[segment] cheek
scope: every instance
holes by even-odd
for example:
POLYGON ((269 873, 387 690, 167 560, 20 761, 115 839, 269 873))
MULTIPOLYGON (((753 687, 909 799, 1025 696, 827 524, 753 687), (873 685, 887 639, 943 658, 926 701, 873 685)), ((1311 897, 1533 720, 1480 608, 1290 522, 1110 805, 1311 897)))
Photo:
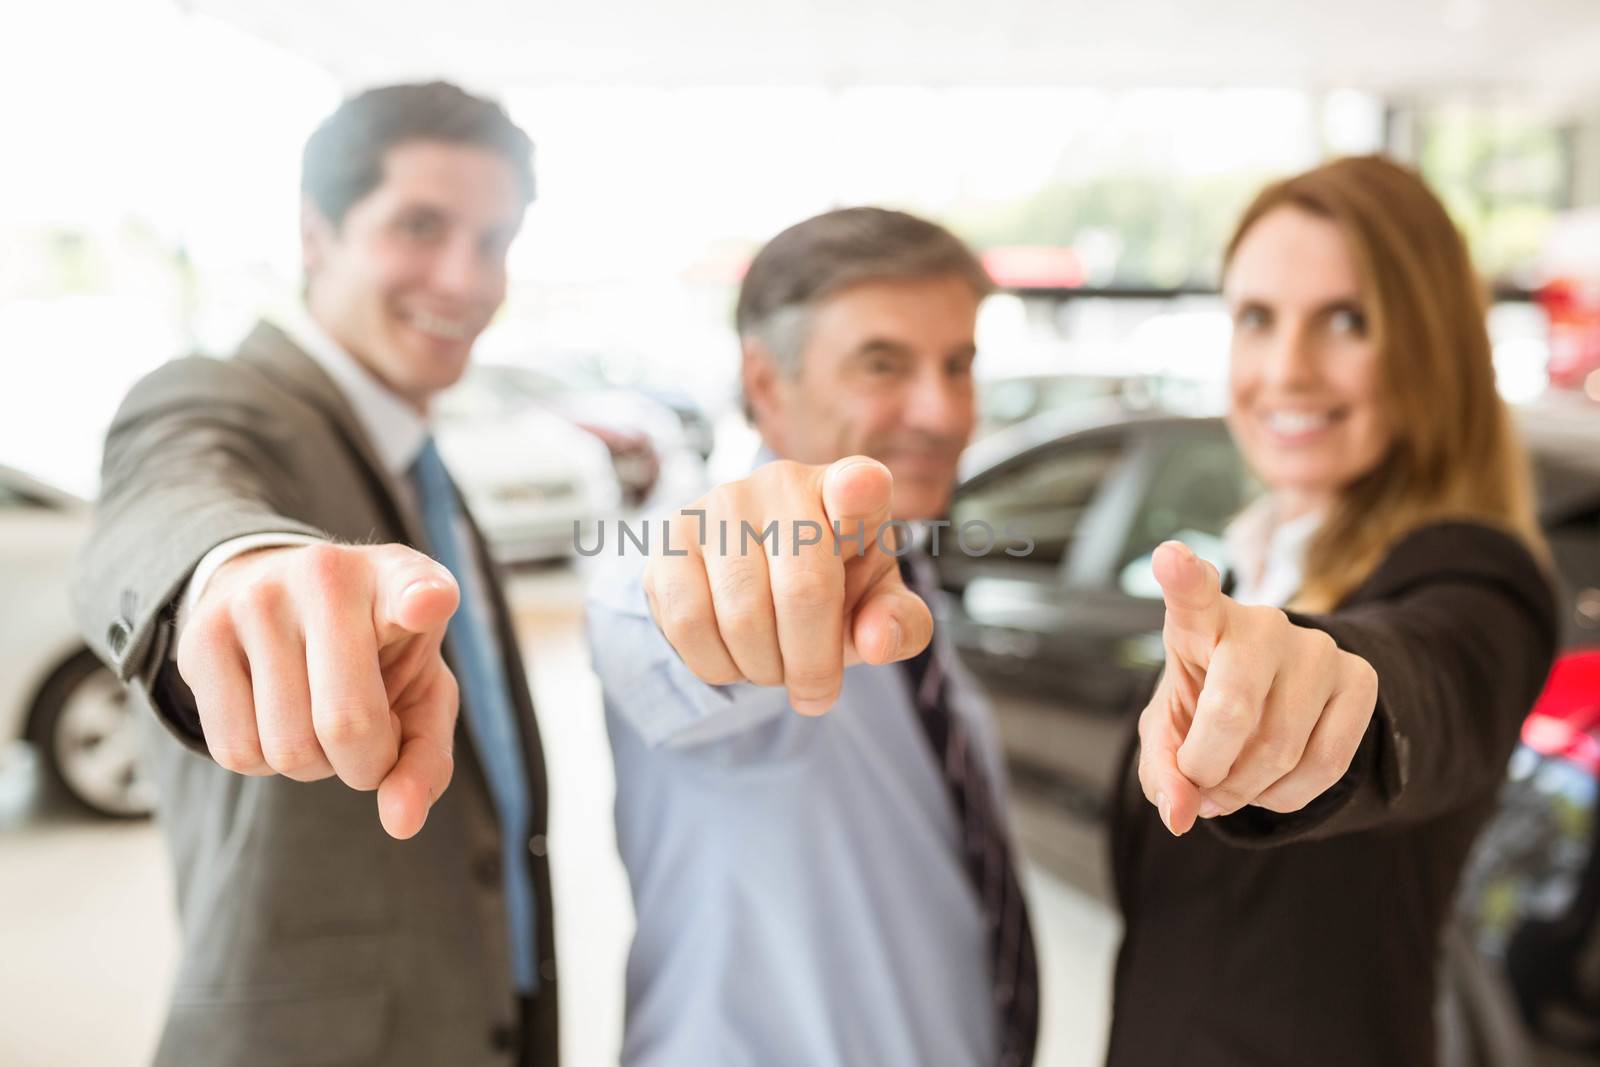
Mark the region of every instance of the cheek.
POLYGON ((1393 432, 1383 401, 1379 359, 1376 353, 1368 349, 1364 349, 1348 362, 1349 373, 1341 376, 1337 384, 1351 409, 1349 424, 1354 437, 1353 450, 1369 460, 1380 456, 1387 451, 1393 432))

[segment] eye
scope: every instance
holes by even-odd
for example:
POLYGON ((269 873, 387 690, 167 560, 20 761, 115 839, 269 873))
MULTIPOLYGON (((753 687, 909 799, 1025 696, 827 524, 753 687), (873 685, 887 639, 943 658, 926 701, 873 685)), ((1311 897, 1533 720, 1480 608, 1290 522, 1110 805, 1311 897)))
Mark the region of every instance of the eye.
POLYGON ((436 240, 443 232, 442 222, 437 216, 430 214, 413 214, 400 217, 399 224, 400 230, 409 237, 422 241, 436 240))
POLYGON ((1367 324, 1365 316, 1356 308, 1338 308, 1331 313, 1328 320, 1328 331, 1335 336, 1364 337, 1367 332, 1367 324))
POLYGON ((1255 332, 1266 328, 1270 323, 1270 316, 1264 307, 1252 304, 1239 309, 1234 316, 1235 328, 1242 332, 1255 332))

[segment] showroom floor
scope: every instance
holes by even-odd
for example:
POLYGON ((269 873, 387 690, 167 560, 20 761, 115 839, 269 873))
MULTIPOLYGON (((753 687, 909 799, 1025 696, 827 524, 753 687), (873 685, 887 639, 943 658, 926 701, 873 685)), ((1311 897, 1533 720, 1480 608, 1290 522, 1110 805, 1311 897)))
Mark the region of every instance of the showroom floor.
MULTIPOLYGON (((149 1062, 174 964, 176 932, 169 901, 170 885, 159 836, 151 824, 113 824, 80 816, 40 790, 31 753, 18 747, 0 765, 0 1064, 34 1067, 135 1067, 149 1062)), ((563 951, 563 1041, 567 1067, 614 1064, 620 1040, 623 968, 632 919, 625 875, 616 857, 611 817, 612 775, 598 693, 581 630, 579 582, 565 569, 522 573, 513 582, 513 598, 532 671, 549 766, 554 890, 558 904, 557 937, 584 950, 563 951)), ((1115 918, 1101 905, 1037 870, 1029 880, 1049 996, 1040 1067, 1088 1067, 1100 1061, 1109 999, 1109 970, 1117 935, 1115 918)))

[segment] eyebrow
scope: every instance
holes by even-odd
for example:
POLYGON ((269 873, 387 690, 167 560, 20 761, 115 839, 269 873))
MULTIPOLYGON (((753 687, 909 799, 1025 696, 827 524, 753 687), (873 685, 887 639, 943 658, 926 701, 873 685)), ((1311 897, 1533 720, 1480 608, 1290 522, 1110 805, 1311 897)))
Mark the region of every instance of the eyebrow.
MULTIPOLYGON (((449 226, 455 225, 460 221, 453 212, 433 202, 425 200, 416 200, 401 204, 394 216, 397 220, 414 214, 437 219, 449 226)), ((514 223, 495 226, 483 231, 482 235, 507 243, 515 239, 523 226, 520 218, 514 223)))
MULTIPOLYGON (((1361 314, 1365 314, 1364 306, 1358 296, 1352 295, 1333 298, 1318 305, 1310 312, 1314 316, 1321 316, 1337 311, 1347 310, 1361 314)), ((1268 299, 1251 296, 1245 296, 1228 301, 1231 312, 1249 308, 1259 308, 1273 311, 1275 305, 1268 299)))
POLYGON ((907 357, 913 355, 912 348, 902 343, 886 337, 871 337, 853 350, 850 359, 861 359, 873 356, 888 355, 907 357))

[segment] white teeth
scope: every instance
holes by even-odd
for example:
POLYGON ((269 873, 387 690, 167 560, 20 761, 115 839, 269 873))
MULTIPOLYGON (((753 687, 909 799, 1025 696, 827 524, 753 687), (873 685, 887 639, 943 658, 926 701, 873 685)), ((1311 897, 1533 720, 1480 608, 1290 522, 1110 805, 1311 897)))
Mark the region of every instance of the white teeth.
POLYGON ((1300 412, 1272 411, 1265 414, 1262 418, 1270 431, 1287 435, 1297 435, 1309 433, 1322 429, 1333 420, 1328 414, 1313 414, 1300 412))
POLYGON ((413 325, 424 332, 456 341, 467 339, 470 333, 468 324, 435 316, 419 311, 412 311, 409 317, 413 325))

